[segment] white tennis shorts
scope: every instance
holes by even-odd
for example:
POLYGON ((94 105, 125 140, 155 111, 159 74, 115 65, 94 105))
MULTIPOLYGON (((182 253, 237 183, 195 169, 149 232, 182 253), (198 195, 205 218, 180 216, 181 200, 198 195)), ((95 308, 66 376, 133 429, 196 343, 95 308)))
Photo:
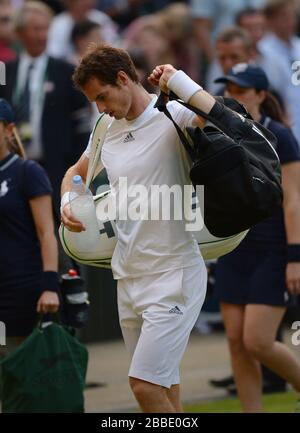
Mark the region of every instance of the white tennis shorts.
POLYGON ((120 324, 126 347, 130 354, 131 361, 129 376, 169 388, 180 382, 179 367, 181 360, 187 345, 190 333, 197 319, 205 299, 207 280, 207 274, 204 262, 193 266, 181 269, 174 269, 167 272, 149 275, 138 278, 118 280, 118 305, 120 324))

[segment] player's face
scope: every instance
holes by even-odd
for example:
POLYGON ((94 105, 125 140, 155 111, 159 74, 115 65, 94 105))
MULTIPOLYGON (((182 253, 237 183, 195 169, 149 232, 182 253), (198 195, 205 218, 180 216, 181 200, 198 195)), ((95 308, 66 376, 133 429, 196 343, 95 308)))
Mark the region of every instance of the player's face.
POLYGON ((95 102, 100 113, 104 113, 108 114, 118 120, 126 118, 130 109, 132 100, 130 91, 127 85, 122 80, 118 80, 118 84, 114 86, 107 84, 103 84, 96 78, 91 78, 83 88, 83 91, 86 96, 91 102, 95 102))

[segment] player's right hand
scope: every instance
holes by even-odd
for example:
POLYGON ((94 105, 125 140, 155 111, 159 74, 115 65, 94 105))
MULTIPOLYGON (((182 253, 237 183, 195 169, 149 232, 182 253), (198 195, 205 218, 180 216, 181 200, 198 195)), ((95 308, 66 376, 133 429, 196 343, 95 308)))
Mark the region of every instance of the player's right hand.
POLYGON ((168 80, 170 79, 173 74, 177 71, 171 64, 167 64, 163 65, 159 65, 155 67, 150 75, 149 74, 148 80, 151 84, 155 86, 159 86, 162 91, 166 93, 169 91, 167 85, 168 80))
POLYGON ((74 232, 78 232, 85 231, 85 228, 81 222, 75 218, 71 211, 71 208, 69 203, 65 205, 61 211, 61 221, 64 226, 70 231, 74 232))

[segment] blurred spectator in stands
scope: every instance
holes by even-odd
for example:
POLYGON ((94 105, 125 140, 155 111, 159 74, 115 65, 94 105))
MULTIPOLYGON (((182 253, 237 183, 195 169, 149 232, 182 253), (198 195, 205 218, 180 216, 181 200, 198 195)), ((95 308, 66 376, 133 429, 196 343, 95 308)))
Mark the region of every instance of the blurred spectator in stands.
POLYGON ((133 21, 123 33, 123 44, 126 49, 139 48, 144 52, 151 70, 158 64, 172 63, 177 69, 183 69, 194 79, 199 80, 198 72, 199 58, 196 51, 196 47, 193 36, 191 19, 188 7, 180 2, 175 3, 154 14, 140 17, 133 21))
MULTIPOLYGON (((222 74, 227 74, 232 67, 237 63, 248 62, 254 63, 262 68, 267 75, 270 83, 270 91, 277 97, 286 117, 286 106, 284 94, 285 90, 282 85, 282 79, 279 71, 282 70, 282 65, 277 60, 276 56, 271 56, 261 52, 257 43, 251 37, 247 30, 236 26, 225 29, 217 36, 216 43, 216 62, 214 62, 206 78, 206 87, 211 93, 218 94, 222 94, 223 86, 215 84, 215 79, 222 74)), ((259 32, 256 32, 256 37, 258 37, 259 32)), ((245 23, 242 19, 241 24, 245 23)))
MULTIPOLYGON (((85 20, 77 23, 74 26, 71 35, 71 39, 74 49, 74 53, 68 60, 77 67, 88 46, 92 43, 99 43, 104 40, 102 38, 101 28, 98 24, 89 20, 85 20)), ((95 102, 92 102, 91 105, 90 128, 92 129, 95 123, 99 116, 99 112, 95 102)))
POLYGON ((256 48, 257 43, 264 37, 267 29, 266 20, 263 11, 259 9, 249 8, 241 11, 236 17, 236 25, 246 30, 248 33, 254 45, 254 48, 256 48))
POLYGON ((107 14, 95 9, 96 0, 64 0, 64 3, 66 10, 54 18, 52 22, 49 34, 48 49, 49 55, 59 58, 69 58, 74 52, 71 41, 71 35, 74 24, 88 19, 96 23, 101 26, 102 36, 105 42, 116 43, 118 39, 118 35, 117 28, 115 24, 107 14))
POLYGON ((282 69, 282 65, 277 60, 276 56, 270 56, 260 50, 259 43, 262 38, 266 35, 267 25, 263 10, 247 9, 238 14, 236 18, 236 24, 247 31, 253 43, 253 50, 252 61, 262 68, 267 75, 270 85, 270 90, 276 97, 280 103, 286 118, 286 107, 284 94, 285 92, 283 85, 282 87, 281 74, 278 72, 282 69))
POLYGON ((297 77, 297 69, 299 72, 300 48, 300 38, 296 36, 297 24, 296 3, 292 0, 269 0, 266 5, 264 11, 267 21, 269 32, 258 44, 260 52, 269 59, 275 59, 278 66, 276 70, 277 79, 280 84, 281 94, 287 109, 292 129, 299 143, 300 141, 300 83, 297 77))
POLYGON ((248 62, 254 59, 255 55, 254 46, 248 32, 236 26, 233 26, 225 29, 218 34, 216 39, 215 46, 216 60, 212 66, 206 78, 206 87, 212 94, 218 94, 225 88, 215 84, 214 80, 222 74, 227 74, 232 67, 237 63, 248 62))
POLYGON ((156 65, 160 64, 169 63, 173 64, 174 58, 169 42, 165 37, 162 28, 161 20, 157 15, 153 14, 153 15, 144 16, 137 19, 127 28, 123 34, 123 47, 129 50, 138 48, 143 52, 147 60, 150 70, 152 70, 156 65))
MULTIPOLYGON (((137 12, 139 15, 146 14, 155 13, 160 11, 164 8, 171 4, 177 2, 178 4, 178 0, 129 0, 129 2, 131 9, 137 8, 137 12)), ((180 2, 183 3, 188 3, 186 2, 188 1, 184 0, 180 2)))
POLYGON ((29 158, 38 161, 47 171, 54 190, 54 198, 57 205, 60 201, 60 184, 65 171, 79 157, 86 145, 90 130, 90 107, 84 96, 73 87, 72 80, 73 66, 64 61, 51 58, 46 54, 47 36, 52 14, 51 10, 45 4, 38 1, 28 1, 17 12, 15 19, 15 25, 16 33, 23 47, 20 57, 15 61, 8 63, 6 67, 6 86, 0 86, 0 96, 5 98, 12 103, 16 114, 16 121, 29 158))
POLYGON ((74 53, 68 60, 75 65, 77 65, 84 54, 89 44, 93 42, 95 43, 99 43, 103 40, 101 31, 101 27, 96 23, 90 20, 86 20, 76 23, 74 26, 71 35, 71 41, 74 49, 74 53))
POLYGON ((22 6, 26 0, 11 0, 11 3, 14 9, 15 8, 22 6))
POLYGON ((0 61, 5 62, 15 59, 16 55, 15 51, 12 48, 12 44, 14 40, 13 21, 12 22, 13 8, 10 0, 0 0, 0 61))
POLYGON ((139 80, 144 88, 150 93, 152 93, 152 94, 157 92, 157 88, 155 88, 149 83, 148 79, 147 79, 151 72, 152 72, 150 68, 146 57, 144 53, 141 49, 137 48, 132 48, 129 52, 131 58, 134 64, 139 80))
POLYGON ((190 0, 192 15, 194 19, 194 30, 197 43, 208 63, 212 62, 214 58, 214 49, 213 45, 217 35, 224 29, 230 26, 234 25, 236 16, 242 10, 250 7, 257 8, 264 6, 265 0, 234 0, 230 1, 218 0, 190 0))
POLYGON ((98 0, 97 4, 97 8, 105 13, 113 19, 118 25, 121 31, 125 29, 133 20, 140 16, 139 10, 140 4, 146 0, 98 0))
MULTIPOLYGON (((152 14, 157 12, 161 10, 168 5, 175 2, 172 0, 98 0, 98 8, 109 15, 119 25, 122 30, 126 28, 132 21, 141 16, 152 14)), ((182 2, 187 4, 187 0, 182 2)))
POLYGON ((161 31, 168 42, 172 51, 174 59, 174 66, 178 69, 183 69, 192 78, 197 81, 200 79, 199 74, 200 59, 192 30, 192 19, 190 14, 190 10, 184 3, 176 2, 166 7, 156 14, 161 22, 161 31))
POLYGON ((226 75, 229 71, 235 64, 248 61, 254 57, 254 46, 249 34, 244 30, 238 27, 230 27, 221 32, 217 37, 216 42, 216 56, 222 70, 226 75))
POLYGON ((296 6, 297 19, 298 23, 297 28, 297 36, 299 36, 300 38, 300 0, 295 0, 296 6))
POLYGON ((41 0, 50 7, 52 7, 51 8, 55 14, 61 13, 64 9, 63 5, 61 0, 41 0))

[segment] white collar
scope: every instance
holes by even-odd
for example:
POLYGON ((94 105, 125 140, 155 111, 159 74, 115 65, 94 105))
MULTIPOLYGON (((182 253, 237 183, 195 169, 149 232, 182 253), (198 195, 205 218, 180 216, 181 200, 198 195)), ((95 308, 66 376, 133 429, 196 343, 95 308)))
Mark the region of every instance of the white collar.
POLYGON ((3 171, 9 167, 13 162, 19 158, 20 157, 16 154, 12 154, 8 160, 7 159, 6 163, 1 166, 0 167, 0 171, 3 171))
POLYGON ((145 109, 137 118, 133 119, 134 120, 121 119, 122 122, 128 126, 134 126, 134 127, 138 126, 142 124, 145 118, 147 118, 147 117, 149 113, 153 108, 157 100, 157 95, 153 94, 149 94, 152 98, 148 105, 147 105, 145 109))
POLYGON ((36 65, 42 63, 46 61, 48 56, 46 52, 42 53, 40 56, 34 57, 31 56, 25 51, 20 54, 20 61, 28 66, 29 64, 33 63, 36 65))

